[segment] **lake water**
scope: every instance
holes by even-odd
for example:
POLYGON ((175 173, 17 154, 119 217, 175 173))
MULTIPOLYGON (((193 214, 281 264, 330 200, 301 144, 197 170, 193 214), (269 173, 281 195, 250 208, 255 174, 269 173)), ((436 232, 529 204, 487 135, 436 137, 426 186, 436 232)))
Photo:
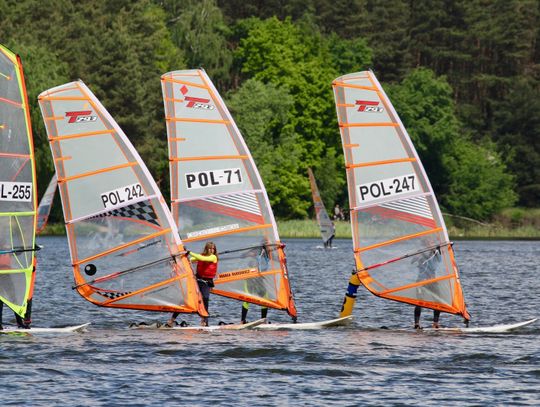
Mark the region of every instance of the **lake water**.
MULTIPOLYGON (((402 330, 380 330, 382 325, 392 328, 412 328, 414 307, 380 299, 360 288, 353 326, 318 331, 238 332, 194 333, 163 331, 135 331, 126 329, 131 322, 166 320, 166 314, 99 308, 87 302, 71 289, 72 276, 66 239, 59 237, 40 237, 39 265, 34 298, 33 326, 61 326, 92 322, 87 333, 55 336, 24 336, 0 335, 0 406, 142 406, 227 405, 248 406, 491 405, 540 405, 540 322, 515 333, 497 334, 433 334, 402 330)), ((540 242, 512 241, 457 241, 455 248, 467 303, 475 325, 488 325, 525 320, 540 316, 540 242)), ((287 241, 287 253, 292 284, 301 323, 334 318, 338 314, 353 264, 351 240, 336 240, 334 250, 318 249, 320 239, 287 241)), ((241 303, 212 296, 210 306, 212 321, 239 321, 241 303)), ((461 318, 442 313, 442 325, 460 326, 461 318)), ((271 310, 268 317, 275 321, 289 321, 283 313, 271 310)), ((429 325, 433 312, 423 311, 423 325, 429 325)), ((258 307, 252 306, 249 317, 256 320, 259 316, 258 307)), ((4 310, 4 323, 8 323, 12 313, 4 310)), ((197 323, 197 318, 187 315, 186 321, 197 323)))

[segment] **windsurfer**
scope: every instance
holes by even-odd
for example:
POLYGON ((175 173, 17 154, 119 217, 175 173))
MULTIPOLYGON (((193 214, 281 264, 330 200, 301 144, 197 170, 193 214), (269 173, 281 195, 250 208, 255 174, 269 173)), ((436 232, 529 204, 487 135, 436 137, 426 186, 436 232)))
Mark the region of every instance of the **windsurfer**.
MULTIPOLYGON (((212 242, 207 242, 205 246, 202 254, 200 254, 188 251, 187 253, 191 262, 197 262, 196 276, 198 285, 203 301, 204 307, 208 313, 210 291, 214 286, 213 280, 217 273, 218 255, 216 245, 212 242)), ((167 323, 168 326, 172 326, 179 313, 175 311, 167 323)), ((203 326, 208 326, 208 317, 202 317, 201 324, 203 326)))
MULTIPOLYGON (((247 294, 253 294, 264 298, 268 298, 268 292, 264 284, 264 277, 256 277, 254 278, 246 279, 244 282, 244 288, 247 294)), ((269 251, 266 241, 264 241, 260 248, 256 248, 257 253, 256 258, 258 271, 260 272, 268 270, 270 260, 269 251)), ((243 302, 241 313, 241 321, 243 324, 247 323, 247 316, 250 304, 247 302, 243 302)), ((261 318, 267 318, 268 307, 261 307, 261 318)))
POLYGON ((329 238, 328 240, 324 242, 324 247, 327 248, 332 248, 332 242, 335 236, 335 226, 333 222, 332 223, 332 229, 334 232, 329 238))
MULTIPOLYGON (((419 258, 412 262, 418 264, 419 272, 417 282, 430 280, 436 277, 436 270, 441 261, 441 255, 440 250, 438 247, 437 249, 420 254, 419 258)), ((417 292, 418 298, 424 299, 428 296, 432 296, 438 293, 434 293, 435 287, 428 287, 428 285, 422 285, 417 288, 417 292)), ((421 306, 415 306, 414 313, 414 329, 422 329, 420 322, 420 318, 422 310, 421 306)), ((435 328, 439 328, 440 310, 434 310, 433 322, 432 327, 435 328)))

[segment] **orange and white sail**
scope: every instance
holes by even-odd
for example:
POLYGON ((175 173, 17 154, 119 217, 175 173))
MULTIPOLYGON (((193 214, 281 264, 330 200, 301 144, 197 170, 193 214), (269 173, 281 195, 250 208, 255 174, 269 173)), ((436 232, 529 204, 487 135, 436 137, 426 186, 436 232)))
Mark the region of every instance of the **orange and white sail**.
POLYGON ((338 77, 333 83, 339 125, 341 133, 347 174, 354 252, 358 279, 370 291, 377 296, 459 315, 469 318, 465 305, 454 254, 444 221, 430 183, 421 162, 408 134, 380 84, 371 71, 363 71, 338 77))
POLYGON ((335 227, 326 210, 324 203, 321 198, 314 175, 311 169, 312 168, 308 168, 308 173, 314 206, 317 221, 321 234, 322 239, 325 244, 335 235, 335 227))
POLYGON ((297 315, 290 288, 285 255, 264 185, 246 144, 222 99, 204 70, 186 70, 166 73, 161 77, 166 117, 170 160, 172 212, 182 239, 189 248, 195 251, 201 250, 207 241, 214 241, 219 253, 218 273, 212 293, 273 308, 287 310, 292 317, 297 315))
POLYGON ((87 86, 80 80, 47 90, 38 97, 53 156, 62 203, 75 280, 75 288, 88 301, 101 306, 159 311, 174 311, 206 315, 192 268, 186 256, 173 219, 155 182, 138 154, 122 130, 87 86))
POLYGON ((34 262, 36 218, 36 185, 34 152, 29 109, 22 65, 20 57, 0 44, 0 300, 21 316, 25 315, 33 284, 32 274, 34 262))
POLYGON ((37 228, 36 233, 41 234, 46 227, 52 206, 57 187, 57 178, 55 173, 50 181, 46 190, 44 194, 39 203, 37 212, 38 216, 37 223, 37 228))

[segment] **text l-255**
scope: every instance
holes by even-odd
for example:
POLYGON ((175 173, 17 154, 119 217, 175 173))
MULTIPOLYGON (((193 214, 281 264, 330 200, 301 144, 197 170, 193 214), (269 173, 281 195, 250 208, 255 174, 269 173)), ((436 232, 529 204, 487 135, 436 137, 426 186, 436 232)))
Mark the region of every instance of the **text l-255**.
POLYGON ((32 197, 32 183, 28 182, 0 182, 0 201, 13 201, 30 202, 32 197))

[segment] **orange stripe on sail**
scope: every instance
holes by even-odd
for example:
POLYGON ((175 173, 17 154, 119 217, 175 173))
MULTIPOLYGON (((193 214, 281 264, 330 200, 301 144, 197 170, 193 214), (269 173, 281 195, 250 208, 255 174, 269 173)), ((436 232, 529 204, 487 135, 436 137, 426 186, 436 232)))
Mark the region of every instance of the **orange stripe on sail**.
MULTIPOLYGON (((349 84, 344 82, 333 82, 333 86, 340 87, 352 88, 356 89, 373 91, 377 91, 379 90, 375 87, 371 87, 358 85, 349 84)), ((367 77, 360 77, 358 78, 349 78, 352 79, 367 79, 367 77)))
POLYGON ((60 136, 49 138, 50 141, 55 141, 68 139, 72 139, 91 136, 109 134, 115 133, 116 132, 112 129, 110 130, 106 130, 90 132, 74 134, 60 136))
POLYGON ((339 127, 343 128, 358 127, 398 127, 399 125, 398 123, 388 122, 381 122, 379 123, 339 123, 339 127))
POLYGON ((180 162, 185 161, 189 161, 210 160, 231 159, 248 159, 248 155, 227 155, 223 156, 216 156, 194 157, 172 158, 169 160, 174 161, 178 161, 180 162))
POLYGON ((359 147, 359 144, 344 144, 343 146, 346 148, 354 148, 359 147))
POLYGON ((85 263, 100 257, 106 256, 107 255, 121 250, 131 246, 163 235, 172 231, 168 228, 147 236, 143 237, 122 245, 116 247, 97 254, 81 260, 75 261, 72 266, 77 266, 83 263, 85 263))
MULTIPOLYGON (((170 82, 175 83, 182 84, 195 87, 204 89, 209 90, 209 89, 207 86, 186 81, 179 80, 177 79, 173 79, 169 77, 162 77, 162 80, 166 82, 170 82)), ((194 75, 193 75, 191 76, 196 76, 194 75)))
POLYGON ((71 160, 72 158, 72 156, 67 156, 63 157, 55 158, 54 160, 57 162, 68 160, 71 160))
POLYGON ((5 157, 22 158, 31 158, 31 155, 27 154, 23 154, 9 153, 0 152, 0 157, 5 157))
POLYGON ((359 253, 371 250, 380 247, 407 240, 416 238, 422 236, 439 232, 443 230, 443 228, 437 228, 425 231, 414 234, 407 235, 402 237, 386 241, 379 243, 354 250, 355 253, 359 253))
POLYGON ((49 121, 63 120, 66 118, 63 116, 48 116, 50 117, 45 117, 44 120, 49 121))
POLYGON ((203 239, 207 239, 209 237, 214 237, 245 232, 261 229, 271 228, 274 226, 271 224, 261 224, 263 225, 258 225, 241 228, 221 232, 213 233, 208 234, 191 238, 182 239, 183 243, 195 241, 203 239))
POLYGON ((363 163, 355 164, 350 164, 346 165, 347 170, 348 169, 353 168, 358 168, 372 166, 391 164, 405 162, 413 162, 417 160, 414 158, 403 158, 401 159, 396 159, 379 161, 363 163))
POLYGON ((22 104, 9 99, 1 98, 0 96, 0 102, 4 102, 15 106, 21 108, 24 106, 22 104))
POLYGON ((117 170, 118 169, 126 168, 131 167, 138 165, 138 163, 136 162, 130 162, 128 163, 119 165, 106 168, 76 175, 68 177, 62 178, 58 178, 58 182, 61 183, 67 182, 72 180, 86 177, 99 174, 117 170))
POLYGON ((206 119, 180 118, 176 118, 166 117, 166 121, 175 122, 192 122, 199 123, 220 124, 230 124, 231 122, 227 120, 216 120, 206 119))
MULTIPOLYGON (((51 101, 86 101, 90 102, 91 100, 88 98, 80 96, 79 97, 73 96, 44 96, 39 99, 51 101)), ((64 92, 68 89, 63 89, 64 92)))

